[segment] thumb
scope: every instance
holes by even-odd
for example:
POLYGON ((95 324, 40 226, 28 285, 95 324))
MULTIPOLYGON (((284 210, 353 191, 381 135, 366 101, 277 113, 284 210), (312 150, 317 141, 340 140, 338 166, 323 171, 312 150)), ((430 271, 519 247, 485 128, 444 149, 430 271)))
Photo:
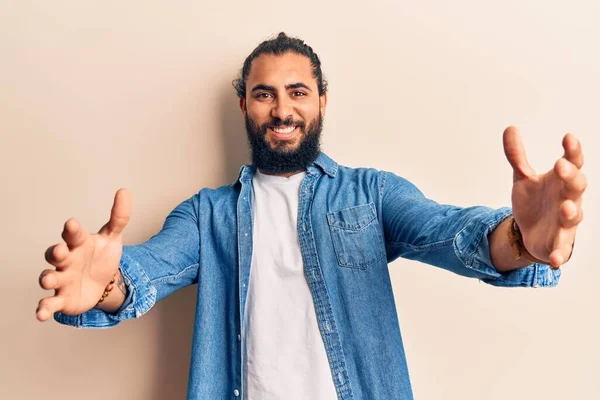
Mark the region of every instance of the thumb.
POLYGON ((116 192, 112 209, 111 210, 110 220, 105 224, 101 230, 102 233, 111 234, 120 234, 130 220, 132 209, 132 197, 130 193, 127 189, 121 188, 116 192))
POLYGON ((504 130, 503 137, 503 146, 506 157, 513 169, 513 181, 515 181, 535 175, 535 172, 528 162, 526 156, 525 149, 517 128, 513 126, 510 126, 504 130))

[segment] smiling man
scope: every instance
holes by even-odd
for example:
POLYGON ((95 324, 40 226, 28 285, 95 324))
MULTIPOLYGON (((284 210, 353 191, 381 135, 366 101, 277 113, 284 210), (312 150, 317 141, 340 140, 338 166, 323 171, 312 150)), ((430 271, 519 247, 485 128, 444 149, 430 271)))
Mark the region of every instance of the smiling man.
POLYGON ((254 52, 244 64, 241 78, 234 82, 240 101, 240 106, 244 115, 253 164, 262 172, 285 176, 289 176, 302 171, 317 158, 324 114, 327 100, 326 87, 320 68, 314 78, 312 62, 320 66, 317 54, 311 53, 312 59, 300 53, 293 52, 282 46, 278 53, 274 43, 275 51, 262 53, 259 57, 254 52))
POLYGON ((161 231, 144 243, 134 246, 122 246, 122 232, 131 215, 131 199, 127 190, 118 190, 108 223, 91 236, 72 218, 64 224, 63 242, 47 249, 46 260, 56 268, 43 271, 39 285, 56 293, 40 301, 36 317, 43 322, 53 316, 58 322, 78 327, 111 327, 123 320, 143 316, 159 300, 185 286, 198 283, 194 336, 188 392, 188 399, 393 399, 413 399, 387 264, 399 257, 417 260, 500 287, 549 287, 558 284, 561 265, 570 259, 577 227, 582 219, 582 195, 586 187, 581 146, 572 134, 564 135, 564 154, 550 171, 538 176, 528 163, 517 129, 508 127, 503 136, 505 154, 513 169, 512 207, 493 209, 481 206, 464 208, 440 204, 425 197, 412 183, 392 173, 375 169, 343 167, 320 151, 320 139, 327 102, 327 88, 317 54, 301 40, 281 34, 260 44, 247 58, 235 85, 246 127, 253 163, 242 168, 237 182, 215 189, 204 189, 172 210, 161 231))

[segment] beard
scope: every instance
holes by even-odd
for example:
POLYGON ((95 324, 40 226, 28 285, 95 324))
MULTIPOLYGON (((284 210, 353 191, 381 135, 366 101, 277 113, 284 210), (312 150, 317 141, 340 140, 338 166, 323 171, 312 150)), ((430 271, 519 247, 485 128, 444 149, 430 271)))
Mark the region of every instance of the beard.
POLYGON ((320 144, 323 121, 320 111, 319 115, 312 120, 306 128, 305 122, 296 122, 291 119, 283 120, 276 117, 272 120, 260 126, 246 114, 245 119, 247 133, 252 164, 259 168, 261 172, 277 175, 306 170, 309 165, 314 162, 320 151, 320 144), (265 139, 268 127, 288 126, 297 125, 301 136, 296 148, 288 149, 289 143, 283 140, 276 140, 274 147, 265 139))

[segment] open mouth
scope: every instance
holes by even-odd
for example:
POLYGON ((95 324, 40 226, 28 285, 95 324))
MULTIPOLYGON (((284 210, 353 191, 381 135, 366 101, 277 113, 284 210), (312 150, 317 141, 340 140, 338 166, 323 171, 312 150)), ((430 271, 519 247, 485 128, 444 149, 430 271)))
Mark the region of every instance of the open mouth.
POLYGON ((269 127, 270 132, 271 130, 272 135, 275 139, 282 140, 288 140, 292 138, 296 133, 298 129, 298 126, 294 125, 290 126, 269 127))

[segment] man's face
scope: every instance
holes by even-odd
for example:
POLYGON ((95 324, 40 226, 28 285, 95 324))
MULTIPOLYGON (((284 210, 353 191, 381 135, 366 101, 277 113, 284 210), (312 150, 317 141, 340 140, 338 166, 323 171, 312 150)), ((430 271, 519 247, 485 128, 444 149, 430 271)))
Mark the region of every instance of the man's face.
POLYGON ((307 57, 291 52, 280 55, 264 54, 253 60, 249 76, 246 82, 246 99, 240 99, 240 106, 245 117, 248 136, 252 152, 253 163, 266 172, 282 174, 303 169, 316 158, 319 150, 319 141, 323 117, 325 113, 326 95, 319 96, 317 82, 313 76, 310 61, 307 57))

